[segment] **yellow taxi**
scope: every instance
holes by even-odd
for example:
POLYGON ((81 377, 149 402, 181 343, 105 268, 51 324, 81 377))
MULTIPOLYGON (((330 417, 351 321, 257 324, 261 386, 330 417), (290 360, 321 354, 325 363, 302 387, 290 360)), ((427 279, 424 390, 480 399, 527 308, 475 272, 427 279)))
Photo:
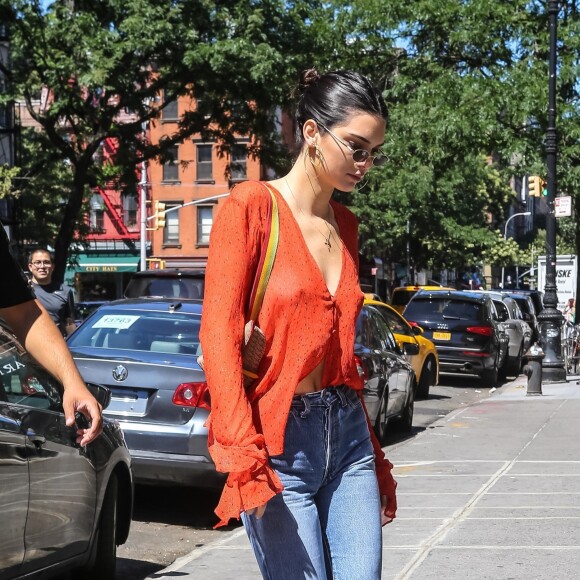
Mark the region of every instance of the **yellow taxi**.
POLYGON ((399 347, 403 349, 403 343, 413 343, 418 345, 419 353, 415 355, 405 355, 412 367, 415 374, 417 387, 416 398, 428 398, 430 386, 438 384, 439 374, 439 365, 437 352, 434 343, 420 335, 423 329, 412 326, 392 307, 380 301, 367 296, 364 303, 371 305, 380 312, 394 335, 399 347))
POLYGON ((414 285, 410 286, 394 287, 391 297, 391 306, 401 315, 411 298, 418 290, 452 290, 452 288, 442 287, 444 286, 426 285, 414 285))

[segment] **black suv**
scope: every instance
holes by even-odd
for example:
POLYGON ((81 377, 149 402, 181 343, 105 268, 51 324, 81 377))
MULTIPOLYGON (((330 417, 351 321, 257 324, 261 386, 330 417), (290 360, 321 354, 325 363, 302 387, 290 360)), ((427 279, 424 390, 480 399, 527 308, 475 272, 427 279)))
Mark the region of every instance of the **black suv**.
POLYGON ((205 269, 160 269, 158 270, 148 270, 137 272, 133 275, 126 287, 124 294, 124 298, 140 298, 144 297, 190 299, 202 299, 204 295, 205 279, 205 269))
POLYGON ((475 291, 467 293, 460 291, 420 291, 411 299, 404 312, 404 316, 410 324, 421 327, 424 331, 423 336, 433 341, 438 351, 440 370, 446 372, 473 374, 477 375, 491 388, 497 384, 498 374, 505 361, 508 344, 508 337, 498 316, 492 301, 488 295, 475 291))

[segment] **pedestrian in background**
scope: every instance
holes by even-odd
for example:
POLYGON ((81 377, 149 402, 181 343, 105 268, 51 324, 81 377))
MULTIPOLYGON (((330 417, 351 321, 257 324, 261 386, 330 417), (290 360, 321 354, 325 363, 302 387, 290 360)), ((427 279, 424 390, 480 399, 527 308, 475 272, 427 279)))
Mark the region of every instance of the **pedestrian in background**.
POLYGON ((54 263, 52 255, 49 251, 43 248, 38 248, 31 252, 28 265, 32 278, 32 283, 36 297, 44 307, 63 335, 66 336, 75 330, 76 326, 74 319, 74 298, 72 289, 66 284, 53 281, 52 276, 54 269, 54 263))
POLYGON ((563 310, 563 315, 566 323, 571 325, 575 325, 575 298, 569 298, 563 310))
POLYGON ((278 206, 280 227, 278 247, 258 321, 266 337, 266 350, 253 385, 244 390, 241 356, 246 311, 273 202, 265 185, 250 181, 237 186, 218 213, 211 235, 201 332, 205 368, 212 404, 209 426, 209 448, 218 470, 230 473, 217 510, 221 525, 241 515, 264 578, 279 580, 347 578, 374 580, 381 576, 382 526, 395 518, 396 500, 392 469, 370 427, 362 395, 362 382, 354 357, 355 324, 364 299, 358 280, 358 225, 354 214, 331 198, 335 190, 350 193, 372 167, 387 162, 382 150, 388 110, 380 93, 364 76, 347 70, 322 74, 310 69, 303 74, 297 92, 295 124, 299 154, 289 174, 268 184, 278 206))
POLYGON ((90 393, 80 375, 64 340, 45 309, 35 299, 29 284, 23 272, 10 254, 9 242, 3 227, 0 223, 0 263, 3 273, 3 281, 0 285, 0 317, 5 320, 19 340, 33 357, 57 379, 64 386, 63 405, 67 426, 75 425, 75 412, 82 412, 90 423, 89 429, 77 429, 77 443, 84 446, 94 440, 102 432, 102 412, 99 404, 90 393))

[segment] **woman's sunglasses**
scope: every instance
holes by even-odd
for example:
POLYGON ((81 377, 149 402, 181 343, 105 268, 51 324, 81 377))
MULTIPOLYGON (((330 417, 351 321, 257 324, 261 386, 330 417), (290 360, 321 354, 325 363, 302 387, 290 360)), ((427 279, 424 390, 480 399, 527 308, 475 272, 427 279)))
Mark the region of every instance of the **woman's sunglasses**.
POLYGON ((358 164, 366 164, 369 159, 372 161, 373 166, 379 167, 385 165, 389 158, 383 153, 373 155, 368 151, 364 149, 355 149, 346 142, 337 136, 330 130, 321 123, 317 123, 337 141, 346 147, 351 151, 354 162, 358 164))

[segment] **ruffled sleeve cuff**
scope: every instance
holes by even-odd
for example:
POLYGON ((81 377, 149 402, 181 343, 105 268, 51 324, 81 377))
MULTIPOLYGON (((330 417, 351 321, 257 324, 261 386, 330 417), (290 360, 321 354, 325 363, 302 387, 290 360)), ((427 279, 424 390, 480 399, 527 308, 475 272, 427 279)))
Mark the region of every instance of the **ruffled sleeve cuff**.
POLYGON ((210 429, 209 450, 218 471, 229 473, 220 501, 214 512, 221 519, 215 528, 227 525, 230 519, 239 519, 241 512, 260 506, 268 501, 283 490, 283 486, 278 476, 270 466, 267 452, 264 443, 263 435, 255 434, 250 443, 241 446, 223 445, 214 440, 210 429))
POLYGON ((277 494, 282 492, 283 486, 277 475, 269 465, 256 463, 252 469, 241 472, 234 472, 230 473, 218 505, 214 511, 220 520, 215 528, 227 525, 230 519, 239 519, 241 512, 254 508, 266 503, 277 494))

